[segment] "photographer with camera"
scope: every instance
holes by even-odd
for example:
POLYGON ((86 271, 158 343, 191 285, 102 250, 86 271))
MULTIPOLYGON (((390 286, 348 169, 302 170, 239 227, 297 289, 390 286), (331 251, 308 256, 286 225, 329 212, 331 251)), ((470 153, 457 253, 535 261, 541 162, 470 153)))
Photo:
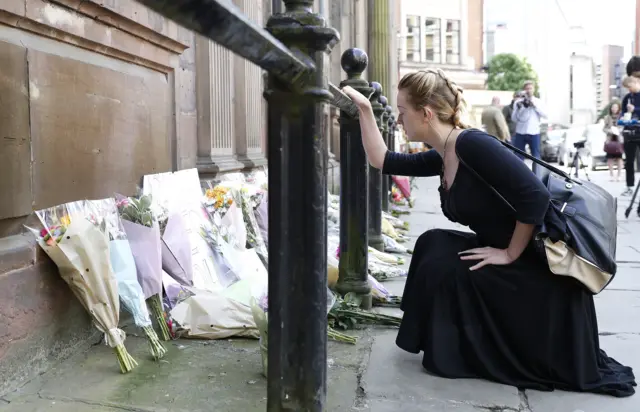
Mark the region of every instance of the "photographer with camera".
MULTIPOLYGON (((540 132, 541 120, 546 117, 542 110, 540 100, 534 96, 534 85, 533 81, 524 81, 523 89, 515 100, 511 117, 512 120, 515 124, 515 135, 513 138, 513 145, 524 152, 528 144, 532 156, 540 159, 540 132)), ((536 166, 534 163, 534 171, 536 166)), ((519 155, 523 160, 523 157, 519 155)))

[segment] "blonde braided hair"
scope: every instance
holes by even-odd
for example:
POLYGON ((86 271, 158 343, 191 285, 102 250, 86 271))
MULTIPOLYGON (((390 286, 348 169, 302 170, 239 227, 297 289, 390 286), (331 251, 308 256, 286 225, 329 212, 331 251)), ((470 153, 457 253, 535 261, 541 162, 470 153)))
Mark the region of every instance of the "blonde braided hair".
POLYGON ((428 105, 432 108, 440 121, 451 124, 457 127, 465 129, 471 127, 462 120, 465 113, 467 105, 463 95, 463 89, 450 79, 446 75, 441 69, 424 69, 404 76, 399 83, 398 89, 407 91, 411 102, 415 109, 419 109, 428 105))

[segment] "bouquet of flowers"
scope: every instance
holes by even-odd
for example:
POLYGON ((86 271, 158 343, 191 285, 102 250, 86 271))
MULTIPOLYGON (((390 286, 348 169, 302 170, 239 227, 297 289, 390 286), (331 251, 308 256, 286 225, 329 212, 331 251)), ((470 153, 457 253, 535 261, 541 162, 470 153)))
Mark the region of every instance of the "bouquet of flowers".
POLYGON ((246 184, 241 176, 230 175, 223 178, 228 179, 218 183, 208 182, 213 187, 205 191, 205 206, 213 221, 225 235, 225 240, 230 244, 239 249, 254 248, 265 265, 268 266, 268 251, 257 220, 255 212, 262 202, 265 193, 256 186, 246 184), (236 219, 232 225, 226 224, 222 225, 218 224, 231 213, 234 204, 239 209, 243 220, 236 219), (232 226, 235 232, 244 233, 244 244, 243 238, 228 236, 232 226))
MULTIPOLYGON (((253 295, 251 299, 251 308, 254 320, 260 333, 260 345, 264 376, 267 376, 268 356, 268 300, 267 285, 261 285, 263 286, 253 291, 253 295)), ((329 338, 344 343, 354 344, 358 341, 356 338, 337 331, 333 327, 329 326, 327 332, 329 338)), ((336 301, 336 297, 331 291, 327 289, 327 311, 331 310, 334 306, 336 301)))
POLYGON ((384 248, 385 252, 396 253, 401 253, 412 254, 413 252, 412 250, 405 247, 395 240, 388 236, 383 234, 384 248))
POLYGON ((383 252, 381 252, 376 249, 372 247, 368 247, 369 256, 373 256, 379 260, 385 263, 392 265, 400 265, 404 264, 404 260, 402 257, 393 255, 383 252))
POLYGON ((147 196, 152 202, 150 208, 152 216, 156 218, 159 227, 161 240, 161 249, 162 269, 179 283, 185 286, 193 286, 193 274, 192 251, 186 224, 181 215, 172 210, 171 206, 166 198, 161 200, 148 194, 147 196))
POLYGON ((118 284, 112 269, 108 234, 103 231, 106 227, 106 223, 97 221, 98 226, 84 217, 84 202, 75 202, 38 211, 36 214, 44 228, 40 231, 29 228, 35 235, 38 243, 59 268, 60 274, 93 319, 95 326, 105 334, 105 341, 116 353, 122 373, 127 373, 137 365, 124 346, 125 332, 118 328, 120 306, 118 296, 118 284))
POLYGON ((161 240, 159 226, 150 208, 152 200, 150 196, 142 196, 138 199, 125 197, 121 195, 116 195, 117 201, 117 206, 133 255, 137 271, 138 282, 141 286, 150 308, 157 322, 164 340, 170 340, 171 336, 167 324, 166 316, 162 302, 162 269, 161 240))
POLYGON ((374 306, 382 306, 399 307, 401 303, 401 297, 393 295, 379 282, 375 278, 368 274, 368 283, 371 288, 371 292, 374 306))
POLYGON ((211 230, 215 231, 216 236, 220 235, 226 242, 239 249, 245 249, 246 243, 247 235, 241 208, 236 202, 230 187, 209 181, 207 184, 212 187, 206 189, 203 202, 204 207, 213 225, 211 230))
POLYGON ((329 319, 330 325, 338 328, 347 329, 353 328, 360 324, 370 324, 392 326, 400 326, 402 319, 398 317, 370 312, 360 308, 362 299, 354 293, 347 293, 343 299, 337 298, 334 304, 329 311, 329 319))
POLYGON ((151 353, 155 360, 162 358, 166 352, 166 348, 162 344, 153 328, 149 313, 146 306, 143 292, 137 278, 137 273, 134 258, 117 210, 116 204, 113 198, 106 199, 86 201, 87 208, 90 212, 90 219, 95 224, 103 227, 109 237, 111 263, 118 285, 120 300, 125 309, 132 314, 135 324, 142 329, 148 341, 151 353))
POLYGON ((388 213, 383 211, 382 213, 382 217, 388 220, 395 229, 402 230, 408 230, 409 228, 409 223, 402 220, 388 213))
POLYGON ((393 278, 402 277, 407 275, 407 272, 402 268, 395 265, 391 265, 380 260, 374 255, 369 254, 368 259, 368 270, 369 274, 379 281, 384 281, 393 278))

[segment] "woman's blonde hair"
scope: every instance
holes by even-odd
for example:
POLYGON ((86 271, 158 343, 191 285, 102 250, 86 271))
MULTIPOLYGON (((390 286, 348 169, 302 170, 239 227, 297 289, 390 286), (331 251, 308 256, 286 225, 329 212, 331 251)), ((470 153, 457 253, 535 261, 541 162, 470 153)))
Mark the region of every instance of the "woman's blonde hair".
POLYGON ((465 129, 470 127, 468 124, 464 123, 463 118, 467 105, 462 93, 463 89, 447 77, 441 69, 426 69, 405 75, 399 82, 398 90, 407 90, 410 102, 415 109, 420 109, 428 105, 432 108, 440 121, 451 124, 457 127, 465 129))

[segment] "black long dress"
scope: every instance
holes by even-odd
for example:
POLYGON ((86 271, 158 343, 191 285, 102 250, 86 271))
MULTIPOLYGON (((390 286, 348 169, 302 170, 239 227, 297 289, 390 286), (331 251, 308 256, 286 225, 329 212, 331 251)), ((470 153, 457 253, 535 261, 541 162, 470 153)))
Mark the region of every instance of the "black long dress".
MULTIPOLYGON (((558 389, 601 393, 621 397, 634 394, 635 379, 632 369, 617 362, 600 349, 596 316, 593 297, 573 278, 554 275, 530 247, 511 265, 489 265, 472 272, 468 268, 478 262, 461 260, 457 252, 481 246, 508 247, 516 221, 539 225, 548 211, 549 192, 523 162, 494 138, 479 130, 467 129, 458 136, 455 146, 457 155, 497 190, 516 209, 515 213, 461 163, 449 191, 440 188, 441 208, 448 219, 468 226, 474 233, 434 229, 420 236, 415 246, 402 301, 403 319, 396 342, 399 347, 411 353, 424 352, 423 365, 429 372, 448 378, 481 378, 526 389, 549 390, 558 389)), ((387 153, 382 171, 387 174, 415 176, 436 176, 442 173, 442 158, 434 150, 416 154, 387 153)))

